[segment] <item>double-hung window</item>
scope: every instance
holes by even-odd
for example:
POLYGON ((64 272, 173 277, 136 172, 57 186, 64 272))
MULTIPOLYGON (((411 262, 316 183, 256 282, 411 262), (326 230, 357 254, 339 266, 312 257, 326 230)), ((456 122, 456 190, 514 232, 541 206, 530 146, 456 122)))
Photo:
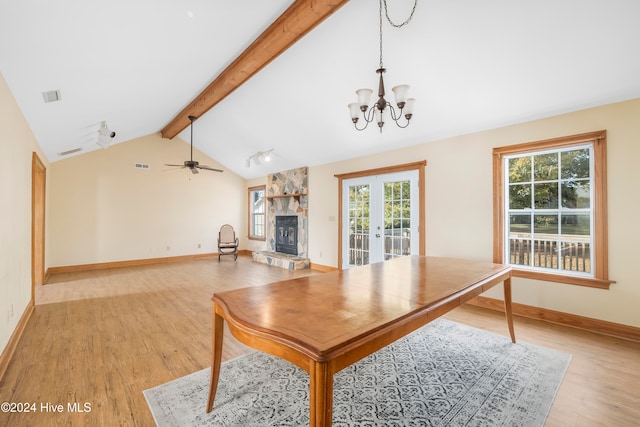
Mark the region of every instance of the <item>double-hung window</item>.
POLYGON ((522 144, 494 149, 494 261, 512 265, 516 276, 597 287, 608 287, 607 266, 606 205, 606 131, 592 133, 522 144))
POLYGON ((258 240, 265 240, 266 221, 265 222, 266 214, 265 198, 266 190, 266 186, 249 187, 248 213, 249 211, 249 223, 248 227, 249 231, 249 239, 258 240))

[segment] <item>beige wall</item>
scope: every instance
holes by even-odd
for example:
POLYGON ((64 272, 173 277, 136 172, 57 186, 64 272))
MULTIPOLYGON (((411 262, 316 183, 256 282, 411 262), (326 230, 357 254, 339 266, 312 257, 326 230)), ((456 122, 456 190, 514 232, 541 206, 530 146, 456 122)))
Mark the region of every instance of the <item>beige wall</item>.
POLYGON ((0 229, 0 353, 4 350, 18 322, 28 305, 31 298, 31 174, 32 154, 34 150, 48 169, 49 165, 3 77, 0 74, 0 210, 1 214, 0 229))
MULTIPOLYGON (((51 167, 50 266, 65 266, 210 253, 217 252, 217 237, 220 226, 228 222, 235 228, 239 236, 246 236, 246 180, 227 170, 223 173, 203 171, 196 175, 185 169, 165 167, 164 163, 181 164, 189 155, 189 145, 178 138, 172 140, 162 139, 159 133, 113 145, 105 150, 99 150, 53 163, 51 167), (148 171, 134 168, 136 162, 150 164, 148 171)), ((220 165, 194 148, 194 158, 204 164, 225 169, 220 165)))
MULTIPOLYGON (((640 238, 640 223, 636 212, 640 212, 640 175, 637 171, 640 160, 640 99, 628 101, 502 128, 424 144, 361 158, 309 168, 310 220, 309 243, 311 261, 320 264, 337 266, 338 203, 336 174, 426 160, 426 255, 463 257, 492 260, 492 148, 519 143, 606 129, 608 137, 609 255, 610 262, 609 277, 616 282, 609 291, 521 279, 514 280, 514 300, 520 303, 640 327, 640 280, 636 268, 640 238)), ((501 291, 494 288, 486 296, 501 298, 501 291)))

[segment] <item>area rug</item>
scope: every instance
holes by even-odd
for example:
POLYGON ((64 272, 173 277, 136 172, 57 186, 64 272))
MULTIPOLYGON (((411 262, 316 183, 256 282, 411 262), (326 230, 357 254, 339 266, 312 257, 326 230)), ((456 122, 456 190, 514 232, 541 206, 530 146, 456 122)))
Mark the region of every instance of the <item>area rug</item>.
MULTIPOLYGON (((570 361, 571 355, 524 343, 512 344, 509 338, 443 319, 439 319, 334 375, 333 426, 542 426, 570 361)), ((309 426, 309 375, 291 363, 261 352, 254 352, 222 364, 214 410, 209 415, 205 412, 210 370, 206 369, 144 391, 149 407, 158 426, 231 426, 235 427, 296 426, 309 426)))

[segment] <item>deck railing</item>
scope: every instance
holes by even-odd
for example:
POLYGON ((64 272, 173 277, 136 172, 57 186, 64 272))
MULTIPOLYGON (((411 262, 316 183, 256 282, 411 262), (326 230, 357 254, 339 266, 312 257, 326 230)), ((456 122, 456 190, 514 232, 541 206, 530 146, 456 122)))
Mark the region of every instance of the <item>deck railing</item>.
POLYGON ((555 240, 541 239, 535 239, 512 237, 510 241, 509 255, 511 264, 521 265, 580 272, 591 272, 591 253, 590 242, 583 239, 577 238, 560 242, 555 240))
MULTIPOLYGON (((410 237, 410 229, 406 228, 400 229, 392 229, 384 231, 384 260, 399 256, 403 256, 411 254, 410 237)), ((349 243, 349 265, 364 265, 369 263, 369 233, 362 232, 358 233, 351 233, 349 243)))

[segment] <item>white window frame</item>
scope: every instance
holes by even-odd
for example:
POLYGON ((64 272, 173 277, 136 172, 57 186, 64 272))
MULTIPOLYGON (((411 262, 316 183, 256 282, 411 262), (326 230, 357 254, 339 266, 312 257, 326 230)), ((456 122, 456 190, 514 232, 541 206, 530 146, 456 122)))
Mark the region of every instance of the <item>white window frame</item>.
MULTIPOLYGON (((504 258, 509 264, 511 259, 510 248, 511 248, 510 217, 517 214, 530 215, 531 221, 530 242, 536 242, 535 215, 557 215, 560 229, 556 239, 548 239, 554 242, 559 246, 566 241, 561 231, 563 215, 589 214, 589 263, 591 267, 589 272, 582 272, 564 268, 565 257, 558 255, 558 268, 534 266, 536 265, 510 264, 518 268, 549 273, 556 273, 593 278, 595 262, 594 255, 594 219, 595 215, 594 202, 594 155, 593 144, 584 144, 575 146, 527 152, 503 156, 504 184, 504 210, 505 214, 504 227, 504 258), (530 195, 534 199, 535 184, 554 183, 558 184, 558 208, 537 209, 534 205, 534 201, 531 202, 532 207, 523 209, 509 209, 509 200, 510 187, 509 176, 509 161, 512 159, 549 154, 556 154, 560 156, 562 152, 574 151, 584 149, 589 149, 589 194, 590 206, 586 208, 562 208, 562 182, 569 181, 561 177, 561 162, 558 166, 558 178, 554 180, 540 181, 534 181, 534 162, 531 163, 531 180, 527 182, 517 183, 517 185, 530 184, 534 189, 530 195)), ((535 264, 535 256, 532 252, 529 257, 531 263, 535 264)))

